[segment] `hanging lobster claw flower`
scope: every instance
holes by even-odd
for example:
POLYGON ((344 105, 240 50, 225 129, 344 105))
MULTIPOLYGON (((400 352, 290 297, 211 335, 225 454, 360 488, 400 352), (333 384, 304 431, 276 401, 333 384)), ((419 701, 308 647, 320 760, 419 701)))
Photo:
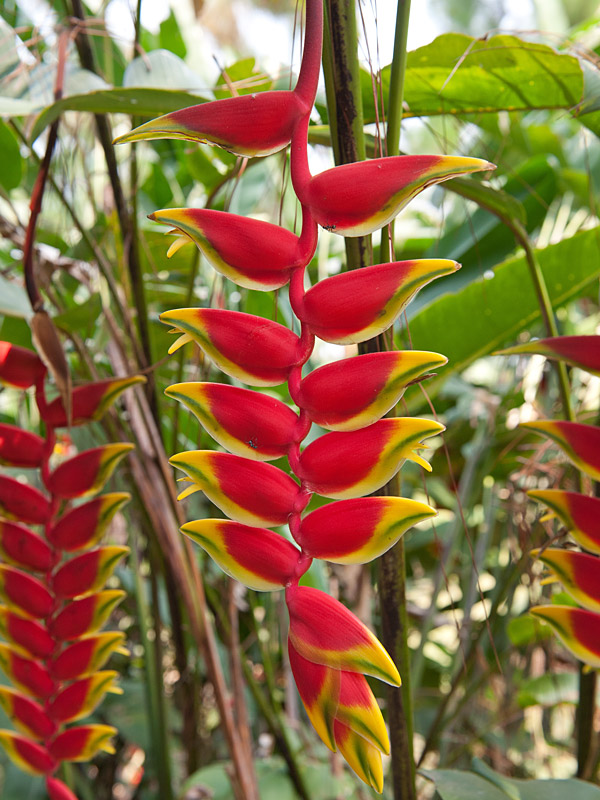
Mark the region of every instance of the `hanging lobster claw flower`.
POLYGON ((600 560, 596 556, 583 553, 577 551, 554 548, 546 548, 542 550, 537 549, 532 551, 531 555, 538 558, 549 568, 565 589, 580 605, 592 611, 600 612, 600 560))
MULTIPOLYGON (((47 522, 51 513, 49 501, 40 491, 11 477, 0 475, 0 514, 17 519, 28 524, 43 524, 47 522)), ((4 524, 0 519, 0 525, 4 524)))
POLYGON ((51 776, 46 776, 46 789, 50 800, 78 800, 75 794, 60 780, 51 776))
POLYGON ((45 375, 46 368, 37 354, 28 349, 20 347, 5 341, 0 341, 0 383, 19 389, 26 389, 33 385, 45 375))
POLYGON ((17 645, 25 650, 35 658, 45 659, 52 654, 55 644, 44 625, 36 620, 23 617, 5 606, 0 606, 0 633, 4 639, 17 645))
POLYGON ((385 415, 401 398, 407 385, 423 376, 427 372, 447 363, 447 358, 436 353, 410 350, 366 354, 345 359, 322 366, 308 374, 301 382, 297 400, 298 404, 307 411, 311 419, 320 426, 330 430, 343 431, 357 430, 372 424, 385 415))
POLYGON ((127 546, 105 546, 82 554, 71 559, 63 564, 56 572, 51 580, 52 591, 59 598, 71 598, 95 592, 103 587, 121 559, 131 551, 127 546))
POLYGON ((17 689, 40 699, 46 699, 55 692, 55 684, 47 669, 38 662, 22 655, 17 649, 10 645, 0 643, 0 666, 6 676, 17 689))
POLYGON ((169 350, 171 354, 186 342, 195 341, 221 371, 247 384, 257 386, 275 386, 285 382, 293 365, 301 359, 300 339, 284 326, 261 317, 234 311, 216 309, 190 308, 167 311, 159 316, 162 321, 170 324, 184 333, 169 350))
POLYGON ((11 760, 22 770, 32 775, 44 775, 56 769, 56 761, 46 748, 26 737, 8 730, 0 730, 0 743, 11 760))
POLYGON ((594 668, 600 668, 600 615, 591 611, 570 606, 550 605, 531 607, 530 613, 544 620, 554 629, 565 646, 580 660, 594 668))
POLYGON ((396 497, 371 497, 357 499, 343 500, 323 506, 310 513, 301 521, 297 539, 307 555, 336 563, 347 564, 359 564, 369 562, 391 548, 409 528, 425 519, 435 516, 437 512, 429 506, 411 499, 396 497))
POLYGON ((57 639, 63 641, 74 639, 96 631, 104 625, 113 610, 124 598, 125 592, 121 590, 106 590, 74 601, 65 606, 48 624, 49 633, 57 639))
POLYGON ((129 387, 146 382, 146 378, 140 374, 132 377, 122 378, 113 378, 80 386, 73 389, 71 396, 71 412, 72 418, 69 422, 61 397, 57 397, 47 407, 43 416, 45 422, 55 428, 85 424, 91 421, 100 419, 113 402, 129 387))
POLYGON ((87 496, 100 491, 113 472, 120 460, 128 453, 134 449, 134 445, 126 443, 116 443, 101 446, 82 452, 59 465, 50 475, 46 482, 48 490, 54 495, 64 499, 70 499, 87 496))
POLYGON ((43 460, 45 440, 37 435, 12 425, 0 423, 0 463, 13 467, 36 468, 40 466, 43 460))
POLYGON ((50 703, 48 709, 51 716, 57 723, 71 722, 88 716, 102 700, 107 692, 120 693, 122 692, 113 685, 118 676, 117 671, 101 671, 72 683, 60 690, 50 703))
MULTIPOLYGON (((225 453, 210 451, 188 451, 170 457, 170 463, 185 472, 193 482, 192 491, 200 490, 230 518, 247 525, 262 527, 272 527, 285 524, 300 490, 299 486, 285 473, 276 467, 225 453)), ((186 490, 179 499, 192 492, 186 490)))
POLYGON ((292 271, 302 263, 304 254, 299 250, 300 239, 289 231, 277 225, 230 213, 208 209, 165 209, 151 213, 148 218, 168 225, 181 235, 170 247, 167 256, 171 255, 188 242, 195 243, 214 269, 241 287, 262 291, 279 289, 288 283, 292 271))
POLYGON ((191 410, 210 435, 220 444, 234 454, 260 461, 268 461, 287 455, 298 421, 297 415, 287 406, 275 398, 250 390, 219 383, 187 382, 172 385, 165 390, 165 394, 181 402, 191 410))
POLYGON ((168 139, 179 139, 216 145, 236 155, 247 157, 266 156, 279 151, 288 145, 297 121, 308 110, 294 91, 268 91, 208 102, 169 113, 141 125, 116 139, 114 143, 119 144, 145 140, 168 139))
POLYGON ((0 706, 15 725, 23 732, 32 738, 45 740, 51 737, 56 729, 56 724, 47 714, 39 703, 6 686, 0 686, 0 706))
POLYGON ((301 552, 280 535, 263 528, 251 527, 227 520, 217 519, 203 519, 186 523, 181 528, 182 532, 199 544, 226 573, 248 587, 258 591, 271 591, 283 588, 293 578, 301 552))
POLYGON ((94 673, 101 668, 115 651, 123 651, 125 639, 125 634, 121 632, 105 632, 90 636, 86 636, 69 645, 54 658, 51 667, 51 673, 55 680, 62 681, 72 680, 94 673))
POLYGON ((600 480, 600 428, 575 422, 556 420, 541 420, 539 421, 521 423, 520 427, 530 429, 547 437, 557 443, 571 461, 580 469, 595 480, 600 480))
POLYGON ((50 615, 54 606, 54 599, 52 595, 41 581, 20 570, 5 564, 0 564, 0 596, 13 606, 31 616, 35 618, 44 618, 50 615))
POLYGON ((52 756, 59 761, 89 761, 101 750, 110 753, 114 753, 114 749, 110 744, 110 739, 117 733, 117 729, 111 726, 96 724, 69 728, 61 733, 49 744, 48 749, 52 756))
POLYGON ((312 442, 301 454, 298 474, 308 489, 321 495, 337 499, 356 498, 375 491, 389 481, 407 459, 411 460, 430 470, 429 463, 413 451, 417 448, 423 447, 422 440, 437 435, 446 428, 432 419, 408 418, 387 418, 359 431, 328 433, 312 442))
POLYGON ((307 660, 339 670, 364 673, 396 686, 400 686, 401 680, 395 665, 379 641, 345 606, 322 591, 308 587, 291 586, 286 589, 286 601, 290 617, 289 638, 294 648, 307 660))
POLYGON ((108 493, 78 506, 63 514, 57 522, 47 531, 47 538, 54 547, 67 552, 72 552, 82 548, 91 546, 100 540, 111 520, 123 505, 131 499, 129 493, 108 493))
POLYGON ((39 536, 23 526, 0 519, 0 553, 4 559, 15 565, 35 571, 44 572, 49 570, 53 565, 53 554, 47 543, 39 536))
POLYGON ((336 745, 343 756, 358 777, 377 792, 381 794, 383 790, 383 770, 381 754, 371 743, 356 733, 349 727, 336 719, 334 723, 334 730, 336 745))
POLYGON ((446 259, 420 259, 410 261, 386 263, 367 267, 332 276, 319 282, 306 293, 300 307, 294 310, 302 321, 308 324, 312 332, 322 340, 337 344, 359 343, 375 337, 390 327, 421 288, 436 278, 454 273, 460 266, 457 262, 446 259))
POLYGON ((559 490, 532 490, 527 492, 528 496, 541 502, 548 506, 553 511, 546 518, 556 515, 563 523, 580 546, 596 555, 600 555, 600 499, 578 493, 559 490))
POLYGON ((354 237, 367 235, 390 223, 403 207, 423 189, 456 176, 496 168, 491 163, 481 159, 452 156, 439 156, 418 155, 380 158, 338 166, 320 173, 309 180, 305 187, 295 186, 297 196, 321 226, 340 235, 354 237))
POLYGON ((552 337, 535 340, 497 351, 495 355, 540 354, 551 360, 560 360, 600 377, 600 336, 566 336, 552 337))

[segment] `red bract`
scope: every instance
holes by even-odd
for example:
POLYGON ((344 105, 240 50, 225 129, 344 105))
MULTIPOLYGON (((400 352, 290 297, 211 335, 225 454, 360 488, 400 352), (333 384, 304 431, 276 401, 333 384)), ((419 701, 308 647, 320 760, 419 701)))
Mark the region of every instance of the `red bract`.
POLYGON ((51 549, 43 539, 32 531, 16 523, 0 520, 0 554, 11 563, 38 572, 44 572, 50 569, 53 564, 53 557, 51 549))
POLYGON ((101 496, 80 505, 63 514, 60 518, 49 530, 47 534, 50 543, 56 548, 70 552, 94 545, 102 536, 107 526, 118 511, 130 498, 129 493, 109 493, 101 496))
MULTIPOLYGON (((117 398, 120 394, 133 385, 144 383, 146 379, 140 375, 127 378, 115 379, 111 378, 103 381, 88 384, 74 388, 71 395, 71 418, 70 425, 75 426, 84 424, 91 421, 100 419, 108 408, 117 398)), ((56 397, 45 409, 43 416, 45 422, 55 428, 66 427, 69 423, 61 397, 56 397)))
POLYGON ((546 436, 558 444, 572 462, 580 469, 595 480, 600 480, 600 427, 586 425, 574 422, 558 420, 542 420, 538 421, 522 423, 521 427, 527 428, 546 436))
POLYGON ((497 355, 528 354, 540 354, 550 359, 564 361, 571 365, 585 370, 600 377, 600 336, 561 336, 535 340, 498 351, 497 355))
POLYGON ((41 580, 34 578, 21 570, 0 563, 0 594, 7 602, 35 618, 45 618, 53 611, 54 599, 51 593, 41 580))
POLYGON ((557 490, 530 490, 527 495, 546 504, 553 511, 546 518, 556 515, 567 528, 573 537, 582 547, 591 552, 600 555, 600 499, 573 492, 557 490))
POLYGON ((44 455, 44 440, 35 434, 22 430, 16 426, 0 423, 0 463, 15 467, 35 468, 40 466, 44 455))
MULTIPOLYGON (((50 516, 50 505, 48 499, 38 490, 11 477, 0 475, 0 513, 10 518, 17 519, 30 524, 43 524, 47 522, 50 516)), ((0 519, 0 536, 3 523, 0 519)))
POLYGON ((133 445, 119 443, 106 445, 85 451, 63 463, 52 472, 46 481, 47 489, 61 499, 70 499, 87 496, 101 490, 121 459, 133 449, 133 445))
POLYGON ((19 389, 26 389, 35 384, 38 380, 43 379, 46 369, 40 358, 33 352, 5 341, 0 341, 0 383, 19 389))

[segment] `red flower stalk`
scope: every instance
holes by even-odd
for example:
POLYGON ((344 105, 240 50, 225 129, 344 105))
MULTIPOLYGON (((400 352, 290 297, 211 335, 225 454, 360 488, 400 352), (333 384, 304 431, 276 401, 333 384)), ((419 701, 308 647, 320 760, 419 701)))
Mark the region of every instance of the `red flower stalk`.
MULTIPOLYGON (((50 800, 76 800, 74 793, 54 774, 63 761, 87 761, 101 749, 111 751, 110 739, 117 730, 107 725, 68 725, 90 715, 107 692, 120 691, 114 684, 117 673, 100 669, 114 651, 123 648, 123 633, 97 633, 125 593, 101 589, 128 548, 112 546, 94 548, 114 514, 130 496, 123 493, 103 495, 70 508, 69 501, 100 492, 119 460, 133 447, 128 444, 110 444, 80 453, 52 469, 50 463, 56 439, 55 430, 69 423, 60 397, 48 403, 45 396, 45 368, 35 353, 0 342, 0 380, 21 390, 35 384, 37 405, 46 430, 45 439, 10 425, 0 425, 0 460, 9 465, 39 470, 44 492, 6 476, 0 476, 0 553, 5 563, 0 564, 0 634, 7 643, 0 643, 0 666, 15 688, 0 687, 0 705, 21 733, 0 730, 0 742, 14 762, 30 773, 44 776, 50 800), (30 529, 30 525, 41 527, 41 533, 30 529)), ((71 424, 80 425, 99 418, 121 391, 145 379, 111 379, 78 387, 72 392, 71 424)))
POLYGON ((167 388, 167 394, 183 403, 227 452, 191 451, 172 456, 171 463, 185 473, 183 498, 200 489, 229 519, 204 519, 186 523, 181 531, 201 545, 224 571, 254 590, 284 590, 290 617, 289 647, 291 664, 306 711, 328 747, 339 750, 361 778, 380 793, 383 785, 381 754, 390 752, 385 724, 363 673, 399 686, 398 669, 375 637, 338 601, 298 583, 315 557, 342 563, 366 563, 392 547, 411 526, 435 514, 429 506, 403 498, 362 498, 385 484, 407 459, 431 469, 417 451, 444 426, 431 420, 408 418, 382 419, 410 385, 447 360, 434 352, 381 353, 348 359, 301 376, 313 350, 315 337, 342 344, 366 341, 391 327, 419 289, 434 279, 454 272, 459 266, 452 260, 429 259, 380 264, 329 278, 304 292, 305 271, 316 249, 318 224, 344 235, 362 235, 386 224, 422 189, 452 176, 492 168, 480 159, 439 156, 403 156, 338 167, 313 177, 307 166, 307 131, 319 73, 322 31, 322 0, 307 0, 306 40, 299 80, 293 92, 272 92, 203 104, 146 123, 117 141, 151 138, 183 138, 217 144, 241 155, 267 155, 291 142, 291 172, 294 189, 302 205, 302 231, 298 237, 280 227, 214 210, 166 209, 149 215, 180 234, 168 253, 192 240, 216 270, 241 286, 264 291, 289 286, 290 304, 300 323, 300 336, 274 321, 234 311, 199 308, 170 309, 160 317, 180 335, 168 352, 193 341, 221 371, 247 385, 266 388, 287 382, 298 413, 283 402, 248 389, 219 383, 179 383, 167 388), (340 500, 301 517, 313 493, 340 500), (332 431, 301 448, 313 421, 332 431), (287 455, 292 476, 265 462, 287 455), (268 529, 287 524, 295 543, 268 529))

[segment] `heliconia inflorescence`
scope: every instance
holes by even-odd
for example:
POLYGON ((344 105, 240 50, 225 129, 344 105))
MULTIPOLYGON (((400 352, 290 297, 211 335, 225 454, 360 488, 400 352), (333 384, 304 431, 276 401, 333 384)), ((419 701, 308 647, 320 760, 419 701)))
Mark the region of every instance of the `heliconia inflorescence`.
POLYGON ((226 452, 190 451, 173 456, 170 462, 184 473, 182 498, 200 489, 229 519, 203 519, 186 523, 181 530, 204 548, 225 572, 254 590, 284 590, 290 618, 289 653, 291 667, 307 714, 326 746, 341 753, 360 778, 380 793, 383 786, 382 753, 389 753, 390 745, 383 718, 364 674, 398 686, 401 678, 393 661, 372 633, 345 607, 322 591, 298 585, 315 557, 342 564, 367 563, 393 546, 409 527, 437 513, 426 504, 398 497, 363 497, 383 487, 407 459, 432 469, 417 451, 445 428, 433 420, 399 417, 381 419, 395 406, 407 387, 447 361, 441 354, 427 352, 383 352, 344 359, 301 376, 317 338, 336 344, 362 343, 390 328, 420 288, 436 278, 453 273, 460 265, 445 259, 420 259, 381 264, 327 278, 305 292, 305 271, 317 248, 318 224, 342 236, 363 236, 386 225, 420 190, 454 176, 494 168, 486 160, 446 156, 406 156, 377 159, 333 168, 313 177, 308 167, 307 134, 320 71, 323 17, 322 0, 307 0, 305 46, 296 89, 220 100, 175 112, 144 124, 116 140, 122 142, 173 137, 217 145, 242 156, 265 156, 291 145, 291 179, 303 213, 299 237, 276 225, 210 209, 163 209, 149 215, 178 235, 167 255, 192 241, 216 270, 239 286, 268 292, 289 285, 290 304, 301 325, 299 336, 279 323, 245 313, 222 309, 186 308, 167 311, 160 316, 179 335, 169 353, 192 341, 228 376, 252 387, 271 387, 287 382, 297 413, 279 399, 225 383, 177 383, 165 392, 185 405, 226 452), (336 501, 302 517, 313 492, 336 501), (329 431, 301 450, 313 422, 329 431), (266 462, 286 455, 293 476, 266 462), (287 523, 294 543, 270 529, 287 523))
POLYGON ((0 462, 8 466, 39 470, 43 491, 8 475, 0 475, 0 632, 0 666, 14 688, 0 686, 0 705, 19 731, 0 730, 0 743, 13 761, 25 771, 45 778, 49 800, 77 800, 70 788, 55 775, 63 761, 87 761, 102 749, 112 753, 110 741, 117 729, 107 725, 78 723, 91 714, 107 692, 120 692, 115 683, 117 671, 102 669, 113 652, 124 649, 124 633, 100 631, 114 607, 123 599, 124 591, 102 589, 120 560, 129 552, 126 546, 96 546, 110 521, 130 496, 125 493, 108 493, 75 505, 71 502, 99 493, 119 462, 133 447, 128 444, 109 444, 79 453, 55 466, 53 460, 57 429, 82 424, 98 419, 122 391, 145 380, 142 376, 101 381, 74 388, 68 415, 60 397, 48 403, 45 394, 46 367, 35 352, 0 341, 0 383, 22 390, 35 386, 35 398, 45 430, 43 438, 12 425, 0 424, 0 462))
MULTIPOLYGON (((567 605, 552 604, 536 606, 530 609, 531 613, 551 625, 565 646, 581 661, 593 668, 600 668, 600 554, 600 499, 577 492, 555 489, 529 490, 528 496, 545 504, 551 510, 542 520, 557 517, 585 553, 573 550, 548 547, 532 551, 532 556, 538 557, 550 571, 550 581, 558 581, 573 600, 583 608, 567 605)), ((538 420, 524 423, 520 427, 539 433, 557 444, 570 461, 583 473, 596 481, 600 479, 600 427, 562 420, 538 420)), ((553 337, 536 340, 500 351, 501 354, 540 354, 554 360, 560 360, 596 375, 600 374, 600 335, 553 337)))

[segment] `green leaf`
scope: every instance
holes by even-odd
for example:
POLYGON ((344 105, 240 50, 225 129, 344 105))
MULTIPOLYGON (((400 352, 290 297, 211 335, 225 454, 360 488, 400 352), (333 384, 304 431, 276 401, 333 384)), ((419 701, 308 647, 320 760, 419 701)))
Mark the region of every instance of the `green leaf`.
POLYGON ((517 696, 517 700, 521 708, 536 705, 551 707, 563 703, 577 703, 578 695, 578 675, 573 672, 547 674, 525 681, 517 696))
POLYGON ((600 800, 600 789, 592 784, 575 779, 567 780, 520 780, 510 779, 495 773, 481 762, 477 761, 474 765, 480 774, 474 772, 458 770, 432 770, 421 773, 435 783, 436 789, 442 800, 508 800, 560 800, 567 797, 571 800, 600 800))
MULTIPOLYGON (((410 321, 411 344, 415 349, 432 350, 441 349, 449 359, 449 363, 440 376, 426 383, 428 394, 434 394, 451 370, 462 370, 476 359, 514 341, 519 333, 540 321, 541 315, 525 258, 520 256, 505 261, 496 268, 493 278, 477 280, 455 294, 442 297, 435 301, 410 321)), ((583 292, 600 274, 600 250, 598 246, 600 228, 596 227, 536 252, 546 280, 550 297, 554 308, 560 307, 583 292)))
POLYGON ((24 318, 29 318, 32 314, 31 306, 26 292, 23 287, 0 276, 0 313, 9 316, 24 318))
POLYGON ((204 98, 190 92, 159 88, 134 88, 128 87, 96 91, 81 95, 75 95, 60 100, 45 108, 36 119, 31 135, 31 141, 35 140, 59 115, 68 110, 82 111, 96 113, 122 113, 153 117, 203 102, 204 98))
POLYGON ((177 19, 172 9, 171 10, 169 16, 160 23, 159 39, 161 47, 172 52, 183 60, 187 54, 187 49, 178 24, 177 19))
POLYGON ((233 84, 237 94, 243 95, 267 90, 272 88, 273 83, 271 79, 255 69, 255 58, 246 58, 236 62, 225 69, 218 79, 214 92, 215 98, 220 99, 227 98, 232 96, 232 92, 229 87, 233 84))
POLYGON ((0 153, 2 153, 2 158, 0 158, 0 184, 8 191, 18 186, 21 180, 23 169, 23 160, 20 153, 19 145, 15 136, 5 123, 0 122, 0 153))
POLYGON ((102 303, 100 295, 94 295, 83 303, 72 308, 59 315, 54 316, 53 320, 57 327, 68 333, 72 333, 76 331, 84 336, 90 335, 102 311, 102 303))
POLYGON ((436 789, 442 800, 506 800, 507 795, 485 779, 471 772, 458 770, 431 770, 421 773, 427 778, 435 782, 436 789))
MULTIPOLYGON (((408 53, 404 95, 404 101, 408 108, 404 115, 410 117, 446 114, 475 114, 547 108, 570 108, 580 102, 583 92, 583 72, 576 58, 557 52, 548 46, 505 35, 494 36, 487 39, 477 39, 463 34, 451 33, 437 37, 432 43, 408 53)), ((375 122, 375 117, 371 79, 364 71, 362 78, 365 122, 375 122)), ((382 97, 389 95, 390 66, 382 71, 382 97)))

